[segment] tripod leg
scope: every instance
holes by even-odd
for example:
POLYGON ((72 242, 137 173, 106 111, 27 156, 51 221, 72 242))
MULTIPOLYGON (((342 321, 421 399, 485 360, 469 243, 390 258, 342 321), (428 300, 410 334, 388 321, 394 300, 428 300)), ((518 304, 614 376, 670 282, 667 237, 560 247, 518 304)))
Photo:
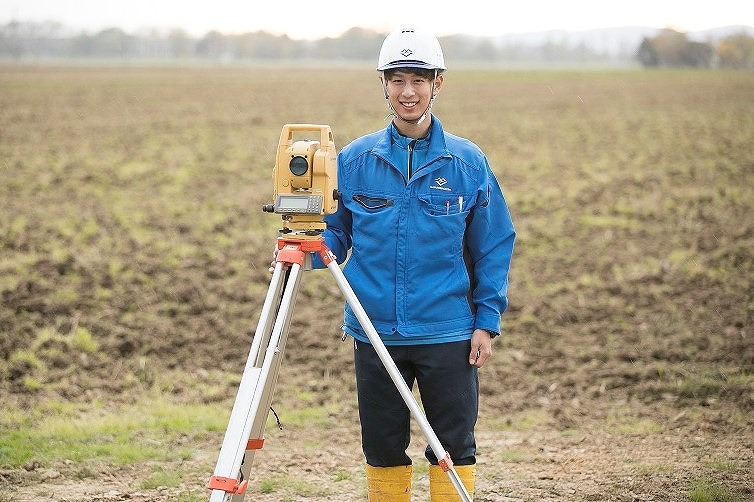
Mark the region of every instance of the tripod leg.
POLYGON ((472 502, 471 498, 454 468, 449 455, 444 449, 400 373, 373 325, 367 314, 331 253, 327 250, 321 254, 324 261, 331 272, 369 339, 412 415, 417 421, 424 435, 437 458, 440 459, 440 466, 449 475, 450 480, 463 502, 472 502))
POLYGON ((261 448, 265 424, 275 387, 290 324, 293 305, 300 283, 301 265, 293 263, 286 278, 283 262, 278 262, 274 271, 239 387, 214 473, 208 487, 212 490, 209 502, 241 502, 244 497, 255 449, 261 448))

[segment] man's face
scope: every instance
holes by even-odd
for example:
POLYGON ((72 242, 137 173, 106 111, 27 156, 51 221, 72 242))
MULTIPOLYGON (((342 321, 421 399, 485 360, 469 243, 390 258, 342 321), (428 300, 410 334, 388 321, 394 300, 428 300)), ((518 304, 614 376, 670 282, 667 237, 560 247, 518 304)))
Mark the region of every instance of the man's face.
POLYGON ((396 113, 406 120, 410 121, 419 119, 428 108, 433 91, 436 95, 442 85, 443 75, 438 75, 433 85, 432 77, 399 69, 385 74, 385 85, 387 97, 396 113))

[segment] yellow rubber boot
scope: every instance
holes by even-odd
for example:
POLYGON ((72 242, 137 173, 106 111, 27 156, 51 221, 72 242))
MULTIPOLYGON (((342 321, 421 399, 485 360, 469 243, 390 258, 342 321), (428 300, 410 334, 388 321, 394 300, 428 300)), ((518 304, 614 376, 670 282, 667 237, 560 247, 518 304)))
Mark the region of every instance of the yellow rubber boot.
MULTIPOLYGON (((457 502, 462 500, 446 472, 438 465, 430 465, 429 472, 430 502, 457 502)), ((461 466, 453 466, 456 472, 472 499, 474 496, 476 465, 465 465, 461 466)))
POLYGON ((374 467, 366 464, 366 472, 368 491, 368 502, 410 502, 412 471, 412 465, 389 467, 374 467))

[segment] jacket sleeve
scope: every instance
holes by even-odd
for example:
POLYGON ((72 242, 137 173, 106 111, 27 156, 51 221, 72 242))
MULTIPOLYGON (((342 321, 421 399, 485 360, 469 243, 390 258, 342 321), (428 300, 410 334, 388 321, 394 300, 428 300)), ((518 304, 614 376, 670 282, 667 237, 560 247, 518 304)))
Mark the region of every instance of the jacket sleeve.
MULTIPOLYGON (((324 217, 327 227, 323 233, 325 244, 332 252, 335 256, 338 264, 342 264, 345 260, 347 254, 351 247, 351 235, 350 231, 351 225, 351 213, 342 203, 338 205, 338 211, 332 215, 328 215, 324 217)), ((318 255, 314 255, 312 261, 312 268, 325 268, 325 264, 318 255)))
MULTIPOLYGON (((340 199, 336 213, 324 216, 324 220, 327 226, 323 234, 325 240, 325 244, 332 252, 335 256, 338 264, 342 264, 345 260, 352 243, 352 215, 340 199)), ((314 255, 312 261, 312 268, 325 268, 325 264, 318 255, 314 255)), ((346 181, 341 168, 342 165, 339 157, 338 172, 339 188, 346 181)), ((341 189, 341 196, 344 191, 341 189)))
POLYGON ((478 203, 473 209, 466 231, 466 246, 471 265, 472 299, 475 309, 475 328, 482 329, 499 334, 502 315, 507 307, 508 278, 515 238, 515 231, 507 204, 500 185, 485 159, 486 175, 479 188, 478 203))

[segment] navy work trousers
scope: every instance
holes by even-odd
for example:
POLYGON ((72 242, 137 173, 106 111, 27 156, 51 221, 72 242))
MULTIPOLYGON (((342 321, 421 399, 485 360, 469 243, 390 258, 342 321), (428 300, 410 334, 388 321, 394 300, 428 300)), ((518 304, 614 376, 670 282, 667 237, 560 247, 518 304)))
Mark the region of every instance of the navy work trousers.
MULTIPOLYGON (((440 442, 450 456, 455 465, 469 465, 475 463, 476 446, 474 432, 478 412, 479 394, 478 369, 469 363, 470 340, 451 343, 386 347, 407 385, 411 388, 417 383, 422 403, 427 419, 440 442)), ((388 467, 412 464, 406 452, 410 442, 410 412, 371 344, 355 341, 354 355, 359 411, 362 433, 362 447, 367 463, 374 467, 388 467)), ((430 463, 437 464, 438 460, 428 445, 425 454, 430 463)))

